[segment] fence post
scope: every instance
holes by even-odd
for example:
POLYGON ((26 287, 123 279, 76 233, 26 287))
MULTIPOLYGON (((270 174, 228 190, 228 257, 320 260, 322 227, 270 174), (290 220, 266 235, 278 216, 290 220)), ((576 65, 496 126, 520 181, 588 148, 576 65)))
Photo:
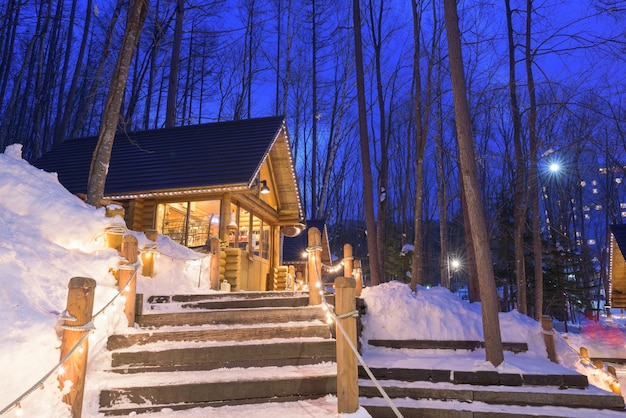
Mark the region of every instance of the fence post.
POLYGON ((154 244, 149 244, 142 247, 141 255, 142 265, 142 275, 148 277, 153 277, 154 273, 156 252, 157 248, 158 232, 154 229, 147 229, 145 233, 146 238, 154 242, 154 244))
POLYGON ((125 226, 119 224, 115 224, 105 228, 105 240, 107 248, 112 248, 121 251, 122 238, 125 232, 125 226))
POLYGON ((343 259, 344 273, 344 277, 353 277, 353 247, 349 244, 344 244, 343 251, 343 259))
POLYGON ((321 243, 321 234, 318 228, 312 226, 308 231, 308 248, 307 281, 309 288, 309 305, 317 305, 321 304, 321 293, 322 269, 321 254, 322 250, 321 243))
POLYGON ((547 352, 549 360, 555 363, 558 363, 554 338, 554 331, 552 328, 552 318, 544 314, 541 319, 542 329, 543 334, 547 352))
POLYGON ((357 359, 355 354, 349 344, 348 339, 352 344, 353 348, 357 346, 356 339, 356 317, 349 313, 356 313, 355 282, 354 278, 339 277, 335 280, 336 302, 337 328, 336 335, 337 367, 337 393, 338 413, 342 414, 344 413, 348 414, 355 413, 358 409, 359 405, 358 400, 358 380, 357 359), (346 336, 339 328, 344 329, 346 336))
POLYGON ((362 292, 363 285, 362 280, 362 274, 361 261, 359 260, 355 260, 354 263, 354 278, 356 282, 355 293, 356 297, 360 297, 362 292))
POLYGON ((130 280, 136 270, 136 265, 138 257, 138 243, 136 238, 132 235, 128 235, 123 237, 121 248, 121 254, 125 261, 120 262, 119 271, 118 289, 123 287, 122 294, 125 298, 125 307, 124 311, 126 315, 129 327, 133 327, 135 322, 136 298, 136 277, 132 280, 130 280))
MULTIPOLYGON (((67 356, 71 349, 76 345, 86 332, 91 332, 88 325, 92 318, 93 305, 96 282, 92 278, 73 277, 68 284, 68 295, 60 357, 62 359, 67 356)), ((64 373, 59 373, 58 379, 60 389, 63 390, 67 381, 71 382, 68 392, 63 397, 63 401, 70 405, 73 418, 81 418, 86 368, 88 355, 88 338, 84 338, 80 346, 63 365, 64 373)))
POLYGON ((210 240, 210 250, 211 254, 210 269, 210 288, 214 290, 219 290, 220 286, 220 250, 221 252, 220 243, 220 239, 216 237, 212 237, 210 240))

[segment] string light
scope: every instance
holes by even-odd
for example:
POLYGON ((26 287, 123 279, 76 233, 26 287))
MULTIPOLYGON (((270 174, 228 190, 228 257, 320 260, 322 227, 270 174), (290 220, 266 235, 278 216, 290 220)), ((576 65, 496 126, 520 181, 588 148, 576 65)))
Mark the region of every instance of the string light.
POLYGON ((58 374, 59 376, 63 376, 65 373, 65 368, 62 366, 61 365, 58 369, 58 374))
POLYGON ((16 411, 15 415, 19 417, 22 416, 23 416, 23 408, 22 408, 20 403, 19 402, 16 406, 16 411))

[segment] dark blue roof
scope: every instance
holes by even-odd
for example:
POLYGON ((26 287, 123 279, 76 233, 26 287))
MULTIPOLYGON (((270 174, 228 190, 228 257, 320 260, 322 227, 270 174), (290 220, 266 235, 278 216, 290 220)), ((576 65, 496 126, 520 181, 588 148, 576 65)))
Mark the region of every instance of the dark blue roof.
POLYGON ((622 254, 626 258, 626 224, 616 224, 614 225, 610 225, 610 229, 620 250, 622 254))
MULTIPOLYGON (((285 119, 282 116, 176 127, 128 133, 120 132, 115 137, 105 189, 105 196, 152 191, 207 187, 223 185, 242 184, 250 185, 283 125, 285 119)), ((59 180, 71 193, 86 193, 89 170, 93 152, 97 142, 97 136, 66 141, 34 162, 33 165, 46 171, 58 173, 59 180)))

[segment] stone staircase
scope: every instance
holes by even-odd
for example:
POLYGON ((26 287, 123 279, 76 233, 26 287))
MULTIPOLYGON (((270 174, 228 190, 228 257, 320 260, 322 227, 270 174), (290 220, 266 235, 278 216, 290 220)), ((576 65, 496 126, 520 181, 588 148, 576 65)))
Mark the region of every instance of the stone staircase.
POLYGON ((308 294, 288 292, 238 292, 207 295, 159 296, 149 298, 146 305, 138 307, 136 323, 140 326, 127 334, 110 336, 107 347, 111 352, 111 367, 106 373, 99 401, 99 412, 107 416, 159 411, 166 409, 177 410, 200 407, 291 401, 317 398, 336 393, 336 347, 328 325, 324 322, 325 314, 321 307, 308 307, 308 294))
MULTIPOLYGON (((625 416, 624 399, 620 396, 589 385, 586 376, 578 374, 504 373, 496 371, 462 371, 435 369, 377 367, 369 369, 404 417, 444 418, 549 417, 600 417, 625 416)), ((360 404, 375 418, 397 417, 394 412, 371 381, 363 368, 359 366, 359 388, 360 404)), ((428 341, 401 341, 369 341, 370 346, 380 346, 390 348, 407 348, 407 344, 413 350, 443 350, 470 350, 481 349, 481 343, 469 341, 442 342, 428 341)), ((525 344, 511 343, 504 346, 515 353, 525 351, 525 344)))

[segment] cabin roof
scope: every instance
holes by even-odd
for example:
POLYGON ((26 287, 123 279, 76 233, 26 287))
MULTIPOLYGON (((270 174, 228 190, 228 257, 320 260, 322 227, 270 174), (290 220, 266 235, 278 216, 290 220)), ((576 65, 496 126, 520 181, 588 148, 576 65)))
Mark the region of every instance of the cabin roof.
MULTIPOLYGON (((252 188, 262 165, 271 154, 276 177, 280 182, 281 197, 290 206, 289 211, 301 212, 299 194, 293 166, 284 117, 278 116, 234 121, 202 124, 133 132, 118 132, 115 138, 105 187, 104 198, 125 199, 141 196, 146 193, 184 191, 206 192, 212 190, 243 190, 252 188)), ((67 140, 34 162, 35 167, 58 173, 59 181, 72 193, 86 193, 90 164, 97 141, 97 136, 67 140)))
POLYGON ((610 225, 610 229, 619 248, 621 253, 626 257, 626 224, 616 224, 614 225, 610 225))

